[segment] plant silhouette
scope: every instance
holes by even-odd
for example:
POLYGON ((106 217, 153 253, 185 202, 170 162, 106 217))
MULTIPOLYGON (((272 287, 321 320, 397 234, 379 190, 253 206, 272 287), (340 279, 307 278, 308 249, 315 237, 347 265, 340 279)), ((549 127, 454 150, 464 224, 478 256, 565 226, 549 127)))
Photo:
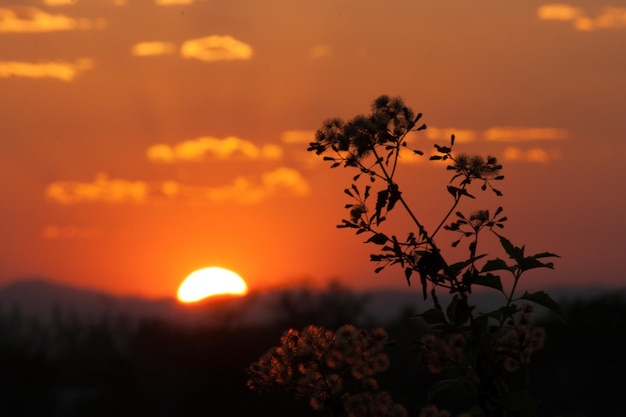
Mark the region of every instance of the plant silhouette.
MULTIPOLYGON (((330 163, 331 168, 342 167, 356 171, 352 183, 344 192, 351 200, 345 207, 349 214, 337 227, 353 230, 377 249, 369 258, 377 264, 375 273, 391 266, 399 266, 409 286, 416 276, 424 300, 431 299, 433 307, 417 315, 430 326, 430 331, 416 343, 421 364, 437 377, 429 390, 423 415, 464 415, 497 417, 536 415, 536 405, 531 396, 529 366, 532 354, 543 347, 546 335, 544 329, 533 324, 532 303, 545 307, 564 318, 559 304, 543 291, 519 293, 519 284, 524 273, 532 269, 554 267, 546 259, 559 257, 547 251, 527 256, 525 246, 516 246, 501 233, 507 220, 501 207, 465 213, 460 207, 465 200, 475 200, 480 192, 491 192, 499 198, 503 194, 495 185, 504 179, 496 157, 454 153, 455 135, 451 136, 449 145, 436 144, 429 161, 443 166, 452 175, 445 188, 452 201, 431 232, 419 215, 410 207, 396 178, 401 159, 407 154, 424 158, 425 152, 412 145, 409 136, 426 129, 421 113, 416 114, 399 98, 382 95, 373 101, 370 115, 359 115, 348 121, 336 118, 325 121, 308 149, 330 163), (493 311, 481 312, 471 299, 474 286, 486 287, 502 294, 502 305, 493 311), (396 209, 403 211, 414 227, 401 237, 385 231, 385 222, 396 209), (443 232, 453 234, 452 248, 467 241, 467 256, 460 260, 451 260, 457 251, 444 251, 438 243, 443 232), (508 258, 490 257, 479 249, 485 236, 494 236, 508 258), (452 296, 445 306, 438 298, 442 291, 452 296)), ((300 370, 297 365, 305 358, 297 349, 285 355, 285 341, 294 330, 285 333, 281 347, 271 350, 249 369, 251 388, 281 387, 301 395, 304 382, 294 377, 300 370), (290 370, 289 378, 273 373, 277 368, 290 370)), ((318 369, 328 393, 313 405, 334 415, 402 415, 403 408, 390 406, 354 413, 350 405, 359 392, 342 390, 343 377, 323 359, 335 354, 337 346, 311 338, 308 348, 316 344, 327 350, 317 353, 316 360, 329 365, 325 374, 318 369)))

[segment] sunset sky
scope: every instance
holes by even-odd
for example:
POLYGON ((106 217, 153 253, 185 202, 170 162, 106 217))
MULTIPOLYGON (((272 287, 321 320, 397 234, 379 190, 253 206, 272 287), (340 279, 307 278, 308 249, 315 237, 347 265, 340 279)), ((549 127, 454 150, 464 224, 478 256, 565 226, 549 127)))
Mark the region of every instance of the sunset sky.
POLYGON ((363 237, 335 227, 344 216, 351 171, 334 170, 305 149, 324 119, 368 113, 371 102, 381 94, 401 96, 429 127, 415 137, 414 146, 426 151, 427 157, 402 161, 402 187, 427 225, 435 226, 451 199, 444 189, 448 179, 445 169, 426 160, 435 143, 448 145, 451 132, 457 136, 456 150, 496 155, 504 165, 503 199, 485 199, 486 206, 503 205, 509 221, 504 234, 529 252, 551 251, 561 255, 555 270, 528 274, 528 286, 591 285, 623 286, 626 226, 626 3, 591 0, 551 3, 537 1, 311 0, 0 0, 0 191, 0 285, 32 276, 122 294, 161 297, 173 296, 184 277, 201 267, 220 266, 237 271, 254 290, 300 283, 323 283, 334 277, 353 288, 406 287, 401 270, 375 275, 363 237))

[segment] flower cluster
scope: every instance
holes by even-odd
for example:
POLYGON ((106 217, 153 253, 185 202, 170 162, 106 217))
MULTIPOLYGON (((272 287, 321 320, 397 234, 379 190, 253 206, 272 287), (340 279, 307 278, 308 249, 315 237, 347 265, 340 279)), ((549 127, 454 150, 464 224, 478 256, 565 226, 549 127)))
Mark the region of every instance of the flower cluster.
POLYGON ((436 374, 442 372, 445 368, 453 366, 456 367, 460 366, 463 362, 464 353, 467 342, 466 337, 460 333, 454 333, 439 337, 429 332, 420 339, 419 344, 420 361, 431 373, 436 374))
POLYGON ((497 351, 500 362, 505 371, 510 372, 515 372, 519 370, 521 366, 529 364, 532 353, 543 348, 546 340, 546 332, 543 327, 535 326, 531 314, 534 311, 532 306, 524 304, 521 308, 521 313, 519 321, 500 337, 497 343, 497 351))
POLYGON ((280 346, 273 347, 248 368, 249 379, 247 384, 251 389, 262 391, 278 387, 283 388, 299 397, 308 398, 312 408, 350 416, 404 416, 406 412, 402 406, 393 403, 389 394, 379 389, 378 383, 374 376, 388 369, 389 365, 389 357, 383 351, 388 341, 386 331, 381 328, 371 330, 359 329, 352 325, 344 325, 334 332, 319 326, 310 325, 299 331, 291 329, 282 334, 280 346))

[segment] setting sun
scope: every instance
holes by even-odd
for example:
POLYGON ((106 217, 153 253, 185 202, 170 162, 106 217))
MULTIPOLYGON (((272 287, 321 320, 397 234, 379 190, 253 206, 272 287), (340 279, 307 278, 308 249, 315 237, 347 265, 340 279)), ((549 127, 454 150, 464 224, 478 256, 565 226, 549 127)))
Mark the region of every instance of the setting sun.
POLYGON ((232 271, 218 267, 210 267, 197 270, 192 273, 183 281, 178 290, 177 296, 180 301, 187 303, 195 302, 212 296, 221 295, 245 295, 248 289, 246 283, 239 275, 232 271))

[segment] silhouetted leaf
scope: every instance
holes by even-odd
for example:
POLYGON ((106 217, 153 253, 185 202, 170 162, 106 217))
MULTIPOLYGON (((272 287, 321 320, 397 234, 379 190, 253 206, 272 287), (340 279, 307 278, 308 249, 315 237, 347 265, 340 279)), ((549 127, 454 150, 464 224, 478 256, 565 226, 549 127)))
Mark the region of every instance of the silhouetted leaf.
POLYGON ((560 256, 556 254, 548 252, 542 252, 537 254, 536 254, 532 257, 536 258, 555 257, 560 258, 560 256))
POLYGON ((441 160, 444 158, 441 156, 437 155, 433 155, 431 156, 430 156, 429 160, 441 160))
POLYGON ((443 311, 435 308, 431 308, 423 313, 415 315, 421 318, 427 323, 432 325, 437 324, 443 324, 447 323, 445 315, 443 311))
POLYGON ((479 275, 474 278, 473 283, 474 284, 483 286, 496 289, 503 293, 504 293, 502 283, 500 277, 489 273, 485 275, 479 275))
POLYGON ((374 216, 378 221, 379 224, 380 222, 380 218, 382 209, 387 205, 387 202, 389 197, 389 193, 388 189, 380 190, 377 194, 377 200, 375 208, 375 212, 374 216))
POLYGON ((396 203, 401 197, 401 193, 398 188, 399 187, 395 184, 391 184, 389 188, 390 189, 387 210, 390 211, 393 209, 396 203))
POLYGON ((365 243, 370 243, 370 242, 378 245, 382 245, 386 243, 389 239, 388 238, 385 234, 381 233, 376 233, 370 237, 365 243))
POLYGON ((483 267, 482 266, 481 272, 486 272, 500 270, 510 270, 510 268, 506 263, 505 261, 499 258, 498 258, 491 260, 487 261, 483 267))
POLYGON ((544 263, 540 261, 534 257, 524 257, 519 264, 520 270, 524 271, 536 268, 548 268, 552 269, 553 268, 553 264, 549 262, 548 263, 544 263))
POLYGON ((560 304, 551 298, 548 294, 543 291, 539 291, 532 293, 526 292, 518 299, 528 300, 533 302, 548 309, 558 315, 561 320, 565 321, 565 317, 560 304))
POLYGON ((412 274, 413 270, 412 268, 406 267, 404 271, 405 276, 408 286, 410 286, 411 285, 410 278, 412 274))
POLYGON ((520 248, 516 247, 507 239, 501 235, 497 235, 499 238, 502 247, 511 259, 515 259, 516 261, 520 262, 523 257, 524 247, 520 248))

